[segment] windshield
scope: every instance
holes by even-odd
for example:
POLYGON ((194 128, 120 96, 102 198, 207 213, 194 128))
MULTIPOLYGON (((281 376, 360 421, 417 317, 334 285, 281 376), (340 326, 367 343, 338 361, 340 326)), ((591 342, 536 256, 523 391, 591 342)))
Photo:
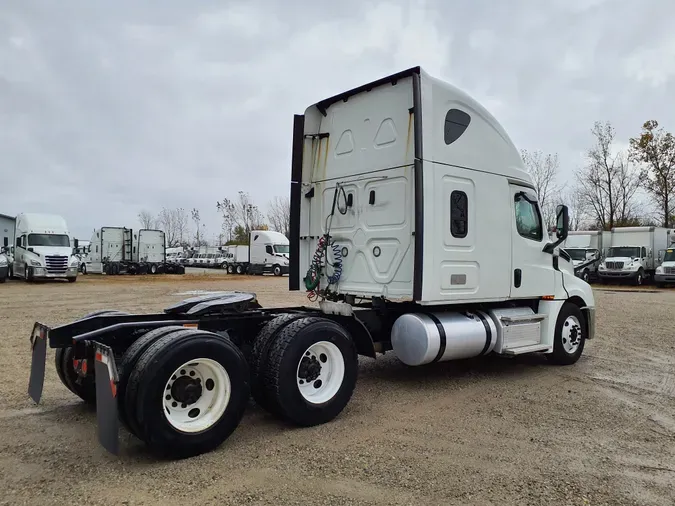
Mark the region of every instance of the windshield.
POLYGON ((573 260, 585 260, 586 258, 586 250, 584 249, 565 249, 565 250, 570 256, 573 260))
POLYGON ((289 245, 274 245, 274 249, 275 253, 282 254, 289 254, 289 245))
POLYGON ((54 234, 29 234, 27 242, 28 246, 41 246, 64 247, 70 247, 70 241, 68 235, 54 234))
POLYGON ((609 249, 608 257, 640 257, 640 247, 613 247, 609 249))
POLYGON ((667 250, 666 250, 663 261, 668 262, 670 262, 675 261, 675 249, 669 249, 667 250))

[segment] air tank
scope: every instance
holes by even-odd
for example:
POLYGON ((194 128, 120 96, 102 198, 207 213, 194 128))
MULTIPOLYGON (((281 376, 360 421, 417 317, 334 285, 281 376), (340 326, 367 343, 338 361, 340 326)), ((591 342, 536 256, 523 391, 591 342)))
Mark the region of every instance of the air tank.
POLYGON ((490 353, 494 348, 497 337, 497 330, 493 320, 486 313, 479 311, 464 312, 408 313, 397 318, 393 325, 391 333, 391 343, 394 352, 403 363, 412 366, 422 365, 430 363, 469 358, 490 353))

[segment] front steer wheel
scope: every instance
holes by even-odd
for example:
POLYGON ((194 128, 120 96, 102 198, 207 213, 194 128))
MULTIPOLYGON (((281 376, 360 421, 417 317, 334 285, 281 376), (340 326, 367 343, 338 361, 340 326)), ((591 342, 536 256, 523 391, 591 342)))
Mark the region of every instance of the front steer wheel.
POLYGON ((312 426, 326 423, 340 414, 350 400, 357 381, 358 365, 358 357, 355 345, 350 335, 344 327, 328 319, 319 317, 305 317, 288 324, 277 334, 272 345, 269 349, 265 371, 265 396, 267 401, 273 404, 273 411, 286 420, 301 426, 312 426))
POLYGON ((583 351, 587 334, 587 324, 580 308, 576 305, 567 301, 562 307, 559 313, 555 327, 554 342, 554 349, 552 353, 545 355, 550 362, 559 365, 570 365, 576 363, 580 357, 583 351))
POLYGON ((191 329, 168 334, 156 341, 143 352, 132 370, 125 392, 126 416, 137 430, 137 436, 147 444, 152 452, 160 456, 174 458, 186 458, 211 451, 223 443, 237 427, 241 420, 250 395, 248 366, 241 351, 228 339, 210 332, 191 329))

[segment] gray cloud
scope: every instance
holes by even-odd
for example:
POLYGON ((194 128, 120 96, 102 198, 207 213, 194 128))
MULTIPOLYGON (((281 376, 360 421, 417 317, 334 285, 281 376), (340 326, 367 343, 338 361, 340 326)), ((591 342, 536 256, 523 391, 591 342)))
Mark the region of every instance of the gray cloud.
POLYGON ((558 152, 568 178, 591 141, 589 130, 595 120, 612 120, 621 139, 637 134, 643 121, 654 118, 673 130, 675 78, 675 37, 668 26, 675 6, 655 0, 638 3, 619 0, 516 0, 344 2, 201 1, 116 2, 9 0, 0 5, 0 164, 4 178, 0 185, 0 212, 41 211, 63 213, 75 233, 86 238, 93 227, 104 225, 137 226, 137 212, 175 206, 198 207, 211 235, 220 231, 215 201, 244 189, 263 207, 273 196, 288 194, 292 116, 321 98, 417 64, 478 98, 503 124, 519 147, 558 152))

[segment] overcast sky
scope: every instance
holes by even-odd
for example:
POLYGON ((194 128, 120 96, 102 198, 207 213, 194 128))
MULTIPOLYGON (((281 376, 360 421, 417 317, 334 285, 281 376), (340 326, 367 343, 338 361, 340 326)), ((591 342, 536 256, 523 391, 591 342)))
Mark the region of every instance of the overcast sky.
POLYGON ((589 132, 595 120, 611 120, 621 140, 637 134, 644 120, 653 119, 675 131, 675 3, 664 0, 448 0, 371 2, 348 0, 207 1, 3 0, 0 4, 0 213, 51 212, 63 215, 76 235, 87 240, 93 228, 107 225, 138 227, 137 212, 172 207, 199 208, 212 238, 221 225, 214 203, 225 196, 234 197, 239 189, 248 191, 263 209, 274 195, 288 195, 293 114, 322 98, 415 65, 466 90, 485 105, 505 127, 518 147, 559 153, 565 176, 581 163, 581 153, 593 142, 589 132))

